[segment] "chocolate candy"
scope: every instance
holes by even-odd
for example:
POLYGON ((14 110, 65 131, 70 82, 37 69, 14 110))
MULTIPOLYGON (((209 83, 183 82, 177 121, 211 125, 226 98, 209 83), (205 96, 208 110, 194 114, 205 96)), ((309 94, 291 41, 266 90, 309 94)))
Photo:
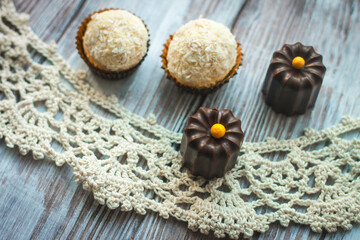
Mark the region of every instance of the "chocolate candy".
POLYGON ((183 165, 194 175, 201 176, 208 179, 224 176, 226 172, 233 168, 236 162, 245 135, 241 129, 241 121, 235 117, 230 110, 220 110, 201 107, 196 113, 188 118, 188 123, 184 131, 180 149, 181 153, 183 156, 183 165))
POLYGON ((317 98, 323 79, 326 69, 322 62, 322 56, 316 53, 313 47, 309 46, 305 46, 298 42, 292 45, 288 44, 284 45, 281 50, 274 52, 273 57, 266 75, 262 91, 265 97, 266 103, 272 107, 277 112, 282 113, 287 115, 302 114, 309 108, 313 107, 317 98))

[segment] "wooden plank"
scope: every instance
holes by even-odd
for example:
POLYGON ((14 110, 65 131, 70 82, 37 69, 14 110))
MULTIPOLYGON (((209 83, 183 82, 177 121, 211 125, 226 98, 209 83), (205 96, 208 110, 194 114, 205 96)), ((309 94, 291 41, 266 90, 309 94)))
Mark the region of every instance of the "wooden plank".
MULTIPOLYGON (((262 141, 268 136, 284 139, 300 136, 305 126, 320 129, 337 123, 344 114, 360 117, 360 109, 357 104, 360 94, 360 85, 356 82, 360 72, 360 64, 356 57, 360 55, 360 50, 357 44, 360 40, 359 5, 357 1, 342 2, 338 1, 207 1, 203 0, 169 1, 125 1, 112 1, 110 5, 97 1, 23 1, 15 0, 17 10, 30 13, 31 17, 30 22, 35 32, 46 42, 53 38, 59 45, 58 52, 66 58, 74 69, 88 69, 75 52, 74 41, 77 27, 85 16, 96 10, 108 7, 117 7, 127 9, 137 14, 148 24, 151 36, 151 47, 145 61, 136 73, 124 80, 116 82, 105 81, 94 76, 89 72, 89 82, 97 89, 107 94, 115 94, 119 99, 119 103, 135 113, 146 116, 153 112, 158 118, 158 123, 172 130, 181 132, 186 123, 187 116, 203 106, 233 109, 234 114, 242 119, 247 141, 262 141), (166 79, 159 58, 163 44, 170 34, 174 33, 182 24, 201 15, 220 22, 230 27, 244 48, 244 63, 236 77, 216 92, 203 96, 185 92, 166 79), (306 44, 314 45, 315 49, 324 56, 324 63, 328 68, 318 101, 313 111, 297 117, 286 117, 275 113, 264 104, 260 91, 262 81, 273 52, 281 47, 283 43, 300 41, 306 44)), ((73 181, 72 170, 67 165, 57 169, 50 161, 34 161, 30 155, 21 156, 16 149, 7 149, 1 139, 0 193, 0 234, 6 239, 51 238, 156 239, 214 239, 212 233, 208 236, 187 229, 187 224, 172 218, 166 220, 151 212, 143 216, 130 212, 122 212, 118 209, 110 210, 94 201, 92 194, 84 190, 73 181)), ((359 225, 350 231, 317 234, 310 231, 309 227, 291 223, 287 229, 275 222, 265 234, 256 233, 252 239, 352 239, 360 233, 359 225)), ((98 109, 99 114, 105 114, 98 109)))

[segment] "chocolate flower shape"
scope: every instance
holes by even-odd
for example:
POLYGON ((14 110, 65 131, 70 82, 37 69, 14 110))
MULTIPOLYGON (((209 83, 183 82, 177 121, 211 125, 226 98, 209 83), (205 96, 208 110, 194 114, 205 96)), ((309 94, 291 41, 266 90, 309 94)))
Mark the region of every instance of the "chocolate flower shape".
POLYGON ((184 131, 180 149, 183 156, 183 165, 189 169, 192 174, 202 176, 205 178, 210 179, 214 177, 222 177, 229 170, 234 167, 244 138, 244 134, 241 129, 241 121, 235 117, 230 110, 223 110, 211 109, 202 107, 193 115, 188 118, 188 123, 184 131), (214 125, 215 124, 224 126, 226 131, 223 136, 217 138, 213 136, 211 130, 214 125))
POLYGON ((297 114, 301 114, 305 112, 307 108, 313 107, 317 98, 323 79, 326 69, 322 62, 322 56, 316 53, 313 47, 309 46, 305 46, 298 42, 292 45, 286 44, 283 46, 281 50, 274 52, 273 57, 266 76, 262 91, 265 96, 265 100, 268 105, 272 106, 275 111, 289 115, 297 114), (304 62, 298 62, 299 59, 304 62))

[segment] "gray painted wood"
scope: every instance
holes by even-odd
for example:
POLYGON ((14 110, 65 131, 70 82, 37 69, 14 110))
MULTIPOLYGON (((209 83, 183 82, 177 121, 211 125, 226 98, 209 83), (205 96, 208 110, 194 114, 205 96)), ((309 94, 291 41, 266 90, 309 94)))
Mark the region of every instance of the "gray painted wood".
MULTIPOLYGON (((282 139, 300 136, 307 127, 321 129, 338 123, 344 114, 360 118, 360 108, 358 104, 360 97, 360 86, 359 82, 360 70, 360 38, 359 1, 293 1, 289 0, 265 1, 224 1, 188 0, 178 1, 114 0, 110 2, 85 0, 79 1, 15 0, 17 11, 29 13, 32 28, 44 41, 55 40, 59 46, 58 52, 76 69, 88 69, 76 53, 74 41, 77 27, 88 14, 101 8, 114 7, 127 9, 137 14, 148 24, 151 36, 151 46, 147 57, 136 73, 126 79, 116 82, 105 81, 94 76, 88 71, 89 81, 96 89, 107 94, 115 94, 119 99, 119 103, 135 113, 146 116, 153 112, 158 118, 158 123, 169 129, 180 132, 184 127, 188 115, 193 113, 201 106, 224 108, 230 109, 242 120, 246 134, 246 141, 261 141, 269 136, 282 139), (202 96, 185 92, 166 79, 161 68, 160 57, 162 45, 170 35, 186 22, 200 15, 223 23, 231 28, 244 50, 244 62, 235 78, 214 93, 202 96), (297 41, 314 46, 317 51, 323 55, 327 70, 322 89, 314 109, 301 116, 289 117, 274 113, 263 101, 260 90, 265 73, 273 52, 278 49, 285 43, 292 43, 297 41)), ((0 144, 0 239, 86 239, 90 238, 111 239, 214 239, 213 235, 208 236, 188 230, 186 224, 173 218, 166 220, 151 212, 144 216, 135 213, 109 209, 100 205, 93 199, 92 194, 84 190, 74 181, 70 166, 57 167, 49 160, 34 161, 30 154, 21 157, 17 149, 7 149, 1 139, 0 144)), ((292 223, 287 229, 274 222, 266 233, 256 233, 252 239, 357 239, 360 234, 360 227, 356 224, 351 231, 340 230, 335 233, 313 233, 309 227, 292 223)), ((107 115, 97 108, 99 114, 107 115)), ((277 160, 276 154, 272 159, 277 160)))

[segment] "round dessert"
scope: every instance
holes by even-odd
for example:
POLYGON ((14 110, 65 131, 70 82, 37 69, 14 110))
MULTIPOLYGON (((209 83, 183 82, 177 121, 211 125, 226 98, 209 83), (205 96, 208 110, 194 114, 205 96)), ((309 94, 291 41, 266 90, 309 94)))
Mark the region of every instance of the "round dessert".
POLYGON ((310 46, 305 46, 298 42, 294 44, 285 44, 281 50, 274 52, 264 83, 262 91, 265 97, 266 103, 272 107, 277 112, 289 115, 300 114, 305 113, 307 109, 313 107, 316 101, 325 73, 326 69, 322 62, 322 56, 315 52, 314 48, 310 46))
POLYGON ((188 118, 188 123, 184 131, 180 148, 181 153, 183 157, 183 165, 194 175, 201 176, 207 179, 210 179, 216 177, 223 177, 225 173, 234 167, 244 138, 244 134, 241 129, 241 122, 239 119, 235 118, 231 111, 222 109, 220 110, 201 107, 196 113, 188 118))
POLYGON ((240 44, 236 42, 235 38, 228 28, 224 25, 211 20, 201 18, 189 22, 183 26, 172 36, 168 40, 163 51, 162 58, 163 66, 169 78, 185 88, 205 92, 220 86, 229 80, 235 73, 241 63, 242 54, 240 44))
POLYGON ((96 73, 106 78, 121 78, 134 70, 139 65, 146 55, 148 47, 149 36, 147 28, 141 19, 133 14, 125 10, 113 9, 106 9, 94 13, 84 20, 78 32, 77 42, 79 53, 92 70, 96 73))

